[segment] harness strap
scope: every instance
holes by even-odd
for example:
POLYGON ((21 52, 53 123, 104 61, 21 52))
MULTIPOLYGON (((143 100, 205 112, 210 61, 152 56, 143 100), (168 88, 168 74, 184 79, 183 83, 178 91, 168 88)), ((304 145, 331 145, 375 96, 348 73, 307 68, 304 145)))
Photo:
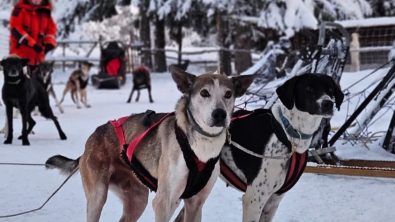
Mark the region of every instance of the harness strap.
MULTIPOLYGON (((271 124, 273 128, 274 132, 279 140, 286 146, 290 149, 292 153, 288 158, 290 158, 289 166, 284 184, 275 194, 283 194, 289 190, 295 185, 302 175, 307 164, 308 153, 306 152, 302 154, 297 153, 292 151, 292 144, 288 139, 280 123, 271 115, 271 124)), ((221 173, 228 182, 232 184, 236 188, 241 191, 245 192, 247 188, 247 184, 231 170, 229 166, 226 165, 224 161, 221 161, 220 164, 221 173)), ((233 121, 251 116, 255 111, 244 115, 233 117, 232 120, 233 121)), ((275 157, 266 157, 273 159, 280 159, 275 157)), ((232 141, 231 145, 235 146, 235 142, 232 141)), ((279 157, 283 159, 285 157, 279 157)), ((258 110, 257 114, 260 112, 258 110)))
POLYGON ((247 188, 247 184, 231 170, 229 166, 221 159, 220 164, 220 171, 222 176, 234 187, 239 190, 243 192, 245 192, 247 188))
POLYGON ((126 145, 124 134, 123 131, 122 126, 124 123, 129 117, 128 115, 127 117, 123 117, 117 120, 110 120, 109 122, 114 128, 122 146, 123 146, 123 148, 127 147, 127 143, 126 145))
POLYGON ((307 160, 308 154, 307 152, 300 154, 295 152, 291 159, 286 179, 282 187, 275 193, 281 195, 282 194, 288 191, 297 183, 304 171, 307 164, 307 160))
POLYGON ((217 157, 209 159, 207 162, 200 161, 192 149, 189 143, 188 139, 186 135, 179 126, 175 122, 175 132, 176 138, 181 148, 185 162, 189 171, 189 174, 187 179, 187 183, 184 191, 180 198, 187 199, 195 195, 201 191, 205 187, 211 176, 216 164, 219 159, 219 154, 217 157))
POLYGON ((127 149, 126 154, 129 161, 133 161, 132 160, 133 153, 136 147, 146 135, 147 134, 154 128, 164 121, 166 118, 172 115, 174 115, 174 112, 167 114, 158 121, 148 128, 148 129, 133 140, 130 143, 127 149))
MULTIPOLYGON (((290 160, 289 167, 284 184, 283 183, 282 187, 275 193, 280 195, 290 190, 298 181, 303 173, 305 168, 307 164, 307 157, 308 153, 306 152, 302 154, 294 153, 290 160)), ((223 175, 226 180, 234 187, 242 192, 246 192, 247 184, 231 170, 229 166, 225 164, 225 162, 221 160, 220 165, 221 175, 223 175)))

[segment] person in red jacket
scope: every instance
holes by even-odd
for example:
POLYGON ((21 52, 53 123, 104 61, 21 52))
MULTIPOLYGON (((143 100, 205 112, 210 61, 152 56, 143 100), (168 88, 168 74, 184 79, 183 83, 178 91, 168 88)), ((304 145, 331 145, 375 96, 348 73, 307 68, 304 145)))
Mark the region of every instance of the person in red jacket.
POLYGON ((10 54, 15 54, 20 57, 30 59, 29 64, 29 73, 31 74, 41 62, 45 61, 45 55, 50 51, 56 47, 56 35, 57 27, 51 15, 52 9, 52 2, 49 0, 19 0, 13 9, 10 20, 10 54))

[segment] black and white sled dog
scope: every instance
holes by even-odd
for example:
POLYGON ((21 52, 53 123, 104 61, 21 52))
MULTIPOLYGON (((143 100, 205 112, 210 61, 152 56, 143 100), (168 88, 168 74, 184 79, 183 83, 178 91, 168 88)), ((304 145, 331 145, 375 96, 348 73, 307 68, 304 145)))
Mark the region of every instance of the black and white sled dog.
MULTIPOLYGON (((339 109, 344 97, 343 93, 330 76, 319 74, 306 74, 289 79, 276 90, 280 100, 270 109, 259 109, 252 111, 241 110, 234 113, 233 120, 229 130, 231 138, 221 151, 221 179, 231 186, 245 193, 242 198, 243 204, 243 222, 271 222, 280 202, 287 191, 293 187, 303 172, 307 162, 307 151, 311 143, 312 136, 319 126, 323 118, 330 118, 334 112, 334 104, 339 109)), ((180 214, 176 221, 182 221, 182 212, 180 214)))

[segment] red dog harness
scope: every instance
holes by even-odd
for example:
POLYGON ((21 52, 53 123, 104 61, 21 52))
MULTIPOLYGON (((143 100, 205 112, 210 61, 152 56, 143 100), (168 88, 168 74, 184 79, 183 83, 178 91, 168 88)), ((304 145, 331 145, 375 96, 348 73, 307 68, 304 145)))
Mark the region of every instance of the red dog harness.
MULTIPOLYGON (((191 148, 188 141, 187 137, 183 131, 175 123, 175 133, 189 171, 186 188, 181 196, 182 199, 187 199, 197 194, 200 190, 204 188, 211 176, 213 170, 220 156, 211 159, 206 162, 200 161, 191 148)), ((112 124, 122 146, 122 154, 127 163, 129 163, 134 173, 141 182, 151 190, 156 191, 157 189, 157 179, 152 176, 137 159, 133 157, 134 150, 141 141, 151 130, 155 128, 168 117, 175 114, 173 112, 167 114, 134 139, 127 146, 122 127, 124 123, 130 116, 121 118, 117 120, 108 121, 112 124)))
MULTIPOLYGON (((308 152, 301 154, 294 152, 290 159, 290 161, 286 179, 283 185, 275 194, 282 194, 290 190, 297 182, 303 173, 307 163, 308 152)), ((240 191, 245 192, 247 188, 247 184, 234 173, 229 166, 226 165, 224 161, 220 161, 220 167, 221 173, 224 177, 229 183, 240 191)), ((253 113, 251 113, 240 116, 234 117, 233 116, 232 121, 250 116, 253 113)))

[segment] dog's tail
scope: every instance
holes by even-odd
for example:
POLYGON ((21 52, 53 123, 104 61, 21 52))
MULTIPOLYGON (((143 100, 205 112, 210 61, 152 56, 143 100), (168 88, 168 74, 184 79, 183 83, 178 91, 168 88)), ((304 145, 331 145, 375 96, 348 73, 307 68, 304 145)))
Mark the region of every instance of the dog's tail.
POLYGON ((48 169, 59 169, 62 174, 69 175, 79 166, 79 163, 80 157, 75 160, 59 155, 57 155, 50 158, 46 161, 45 166, 48 169))

